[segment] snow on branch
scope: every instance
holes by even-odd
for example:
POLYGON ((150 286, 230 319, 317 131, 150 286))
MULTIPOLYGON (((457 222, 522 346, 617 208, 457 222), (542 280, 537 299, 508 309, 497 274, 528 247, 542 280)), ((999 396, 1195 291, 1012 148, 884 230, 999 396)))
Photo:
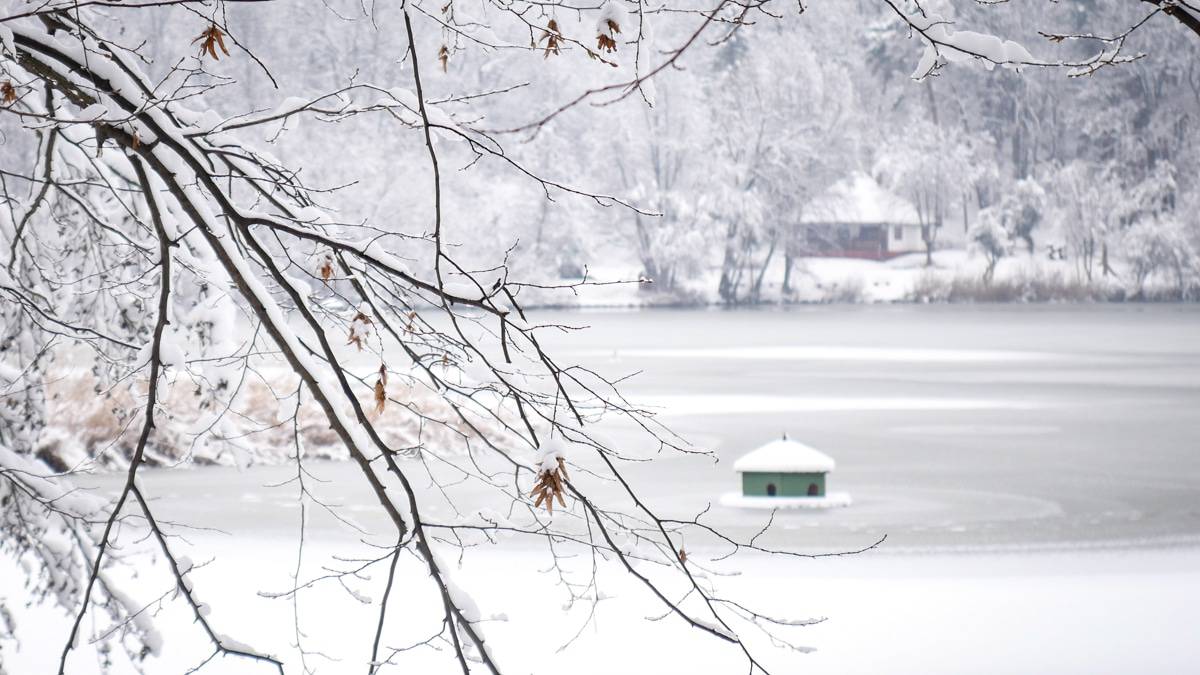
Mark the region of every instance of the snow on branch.
MULTIPOLYGON (((1128 63, 1144 57, 1141 53, 1131 55, 1123 54, 1124 36, 1111 40, 1112 46, 1103 49, 1088 59, 1078 61, 1048 60, 1035 57, 1026 47, 1012 40, 970 30, 956 30, 954 20, 928 12, 915 3, 915 11, 907 12, 893 0, 882 0, 924 44, 921 55, 911 77, 919 81, 936 74, 939 69, 949 64, 977 61, 989 70, 995 67, 1012 68, 1030 67, 1037 68, 1063 68, 1073 77, 1090 74, 1101 68, 1128 63)), ((1058 36, 1052 36, 1052 41, 1061 41, 1058 36)), ((1138 27, 1134 26, 1125 35, 1138 27)))

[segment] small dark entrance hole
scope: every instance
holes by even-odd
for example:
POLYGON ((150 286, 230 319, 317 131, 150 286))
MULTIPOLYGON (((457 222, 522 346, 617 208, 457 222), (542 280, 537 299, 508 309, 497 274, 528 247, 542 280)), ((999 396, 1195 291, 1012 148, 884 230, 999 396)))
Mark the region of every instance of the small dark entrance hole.
POLYGON ((768 483, 766 487, 766 491, 768 496, 776 496, 777 490, 775 483, 768 483))
POLYGON ((810 483, 808 487, 807 492, 808 496, 819 496, 819 486, 815 483, 810 483))

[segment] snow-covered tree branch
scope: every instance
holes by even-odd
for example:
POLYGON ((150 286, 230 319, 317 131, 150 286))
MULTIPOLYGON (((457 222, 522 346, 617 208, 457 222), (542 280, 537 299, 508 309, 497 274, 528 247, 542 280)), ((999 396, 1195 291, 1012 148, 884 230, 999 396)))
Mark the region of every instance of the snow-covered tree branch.
MULTIPOLYGON (((133 667, 165 647, 155 618, 166 602, 183 605, 212 652, 196 669, 222 656, 281 671, 293 656, 254 649, 255 635, 227 635, 193 578, 182 524, 161 517, 142 467, 199 463, 293 462, 301 517, 295 579, 284 593, 296 609, 295 644, 304 672, 310 672, 298 597, 310 585, 359 579, 369 570, 386 569, 371 648, 352 669, 381 673, 415 649, 443 649, 461 672, 505 672, 504 653, 470 593, 456 582, 454 558, 506 536, 536 539, 547 547, 547 571, 575 602, 600 603, 600 568, 621 570, 655 605, 654 621, 674 621, 739 653, 751 673, 769 669, 757 643, 792 646, 805 617, 778 616, 725 589, 712 564, 684 548, 685 535, 740 553, 801 559, 802 553, 729 537, 697 515, 663 514, 622 469, 646 458, 596 432, 598 422, 615 418, 662 454, 702 454, 621 393, 617 378, 560 360, 545 342, 570 327, 540 324, 525 305, 600 285, 667 288, 704 266, 707 243, 721 250, 719 296, 725 302, 760 301, 771 262, 785 258, 785 293, 796 257, 810 244, 794 227, 813 198, 859 164, 919 204, 928 264, 951 207, 983 214, 971 237, 988 255, 987 282, 1012 239, 1029 244, 1050 205, 1034 177, 1015 176, 1027 200, 983 204, 997 178, 994 146, 977 131, 942 126, 930 92, 931 119, 908 124, 893 146, 868 159, 845 128, 870 126, 849 74, 866 61, 836 54, 837 35, 796 48, 767 1, 696 4, 490 2, 351 7, 276 8, 270 3, 207 0, 30 2, 8 0, 0 18, 0 561, 25 573, 30 601, 57 603, 69 621, 56 650, 60 674, 87 660, 133 667), (327 509, 353 529, 351 520, 308 488, 310 457, 348 458, 391 526, 374 556, 301 580, 307 508, 327 509), (577 261, 579 223, 601 225, 634 242, 642 269, 625 277, 594 279, 577 261), (422 585, 433 593, 438 627, 432 635, 390 635, 389 613, 411 611, 395 594, 422 585), (431 517, 424 481, 454 508, 459 485, 484 493, 488 509, 431 517), (75 487, 74 480, 112 468, 124 471, 123 486, 110 502, 75 487), (310 141, 287 141, 300 124, 320 127, 311 138, 341 160, 336 168, 306 163, 310 141), (131 561, 154 564, 167 583, 152 592, 128 580, 131 561), (536 264, 522 260, 509 228, 536 222, 536 264), (567 281, 536 273, 553 254, 555 267, 583 271, 567 281), (576 556, 592 561, 583 583, 563 569, 576 556), (756 42, 788 53, 787 64, 755 52, 756 42), (495 198, 487 209, 472 200, 484 188, 495 198), (295 9, 297 29, 278 25, 295 9)), ((883 0, 880 10, 907 46, 919 45, 913 79, 939 79, 957 62, 1095 75, 1144 65, 1125 43, 1160 14, 1199 34, 1196 7, 1180 0, 1149 2, 1148 14, 1110 37, 1048 31, 1052 43, 1073 43, 1073 58, 1040 58, 1014 41, 963 29, 920 5, 883 0)), ((1121 241, 1142 252, 1134 272, 1139 292, 1153 274, 1171 273, 1183 289, 1197 276, 1197 259, 1186 226, 1163 215, 1174 207, 1174 184, 1147 170, 1138 204, 1123 218, 1099 213, 1072 235, 1072 245, 1092 256, 1122 222, 1137 223, 1121 241)), ((1194 132, 1170 128, 1153 151, 1167 163, 1172 139, 1194 144, 1194 132)), ((1058 166, 1058 179, 1083 194, 1093 177, 1058 166)), ((19 607, 0 604, 0 641, 13 634, 19 607)), ((1035 136, 1045 110, 1013 114, 1035 136)), ((1010 152, 1018 163, 1037 153, 1021 145, 1010 152)), ((965 121, 972 101, 955 99, 965 121)))

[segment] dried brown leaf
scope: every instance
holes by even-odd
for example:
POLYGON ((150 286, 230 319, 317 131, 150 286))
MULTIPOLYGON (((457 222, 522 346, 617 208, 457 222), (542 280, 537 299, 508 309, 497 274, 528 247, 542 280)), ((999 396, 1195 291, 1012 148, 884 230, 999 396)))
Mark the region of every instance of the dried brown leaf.
POLYGON ((598 47, 599 51, 612 53, 616 51, 617 47, 615 36, 621 32, 619 24, 614 19, 606 19, 604 26, 605 29, 598 33, 597 38, 598 47))
POLYGON ((555 468, 551 470, 545 470, 540 472, 530 496, 535 498, 534 507, 536 508, 544 504, 548 512, 552 514, 555 499, 563 508, 567 508, 564 497, 566 474, 566 467, 563 458, 559 457, 555 468))
POLYGON ((225 56, 230 56, 224 40, 225 35, 216 24, 212 24, 191 42, 194 43, 201 42, 200 56, 204 56, 206 53, 215 60, 219 60, 219 56, 217 52, 218 47, 225 56))
POLYGON ((376 414, 382 414, 385 408, 386 402, 386 385, 384 379, 380 378, 374 385, 374 394, 375 410, 376 414))
POLYGON ((357 312, 350 325, 347 344, 353 344, 361 351, 363 348, 363 341, 367 336, 366 330, 361 331, 356 328, 356 324, 360 323, 366 325, 370 325, 373 323, 369 317, 361 312, 357 312))
POLYGON ((548 23, 541 39, 545 44, 544 48, 545 58, 549 58, 552 54, 556 55, 560 54, 562 37, 556 20, 551 19, 548 23))

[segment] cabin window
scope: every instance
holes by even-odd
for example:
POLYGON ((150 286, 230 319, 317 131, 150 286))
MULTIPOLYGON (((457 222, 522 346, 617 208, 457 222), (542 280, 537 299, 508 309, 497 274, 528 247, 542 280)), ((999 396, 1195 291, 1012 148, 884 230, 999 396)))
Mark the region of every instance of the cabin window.
POLYGON ((903 226, 893 226, 893 240, 899 241, 903 239, 903 226))
POLYGON ((819 496, 819 486, 815 483, 810 483, 807 492, 808 496, 819 496))
POLYGON ((766 487, 766 491, 768 496, 776 496, 777 492, 777 486, 773 483, 768 483, 766 487))

